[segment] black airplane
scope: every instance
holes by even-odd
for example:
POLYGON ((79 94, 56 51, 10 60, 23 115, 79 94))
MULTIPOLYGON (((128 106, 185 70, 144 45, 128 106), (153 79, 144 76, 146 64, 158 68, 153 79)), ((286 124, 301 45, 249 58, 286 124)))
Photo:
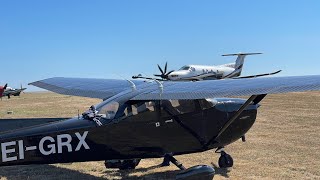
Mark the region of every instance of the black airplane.
POLYGON ((79 117, 43 125, 11 131, 0 134, 1 150, 0 166, 78 162, 105 160, 106 168, 133 169, 138 165, 140 159, 165 157, 183 171, 177 175, 177 179, 188 179, 193 178, 212 179, 214 174, 214 168, 205 165, 197 166, 187 169, 178 161, 173 156, 178 155, 201 152, 213 149, 220 153, 219 166, 223 168, 233 167, 233 158, 224 151, 224 147, 240 139, 245 140, 245 135, 255 122, 260 101, 268 94, 309 91, 320 91, 320 75, 316 76, 276 77, 216 81, 178 82, 143 81, 67 78, 52 78, 30 83, 32 85, 62 94, 104 99, 100 104, 93 106, 79 117), (247 99, 229 98, 235 96, 251 96, 247 99))

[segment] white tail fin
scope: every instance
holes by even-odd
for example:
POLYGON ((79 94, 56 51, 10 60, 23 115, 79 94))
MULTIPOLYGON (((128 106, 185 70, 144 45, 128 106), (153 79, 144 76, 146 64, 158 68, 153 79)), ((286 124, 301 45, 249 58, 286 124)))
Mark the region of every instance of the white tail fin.
POLYGON ((238 56, 236 60, 235 67, 234 66, 235 70, 235 71, 229 75, 228 76, 227 78, 231 77, 240 76, 242 71, 244 60, 247 55, 254 55, 263 54, 261 53, 238 53, 236 54, 226 54, 221 56, 238 56))

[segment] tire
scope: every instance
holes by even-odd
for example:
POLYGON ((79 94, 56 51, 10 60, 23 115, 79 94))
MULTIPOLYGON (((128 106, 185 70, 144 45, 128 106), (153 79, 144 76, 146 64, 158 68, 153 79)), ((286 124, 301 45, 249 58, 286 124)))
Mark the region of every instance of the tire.
POLYGON ((105 163, 105 167, 108 168, 117 168, 121 170, 135 169, 135 168, 139 163, 141 159, 131 159, 129 160, 106 160, 105 163))
POLYGON ((125 160, 122 162, 120 167, 119 168, 120 170, 124 170, 135 169, 135 168, 139 163, 141 159, 133 159, 131 160, 125 160))
POLYGON ((222 153, 219 159, 219 163, 218 161, 219 164, 219 167, 222 168, 228 168, 233 167, 233 158, 228 154, 224 153, 223 155, 222 153))

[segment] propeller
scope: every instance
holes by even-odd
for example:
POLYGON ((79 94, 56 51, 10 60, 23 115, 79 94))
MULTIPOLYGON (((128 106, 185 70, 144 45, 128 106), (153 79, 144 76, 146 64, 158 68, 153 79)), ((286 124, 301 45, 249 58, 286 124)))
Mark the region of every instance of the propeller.
MULTIPOLYGON (((19 85, 21 85, 20 88, 21 92, 24 93, 26 93, 23 91, 27 88, 23 88, 22 84, 19 85)), ((20 97, 20 94, 19 95, 20 97)))
POLYGON ((173 72, 174 72, 174 70, 167 72, 167 61, 164 68, 164 70, 158 65, 160 64, 157 65, 159 70, 160 70, 161 74, 154 74, 154 76, 159 77, 163 78, 161 79, 169 80, 168 76, 173 72))
POLYGON ((3 87, 4 91, 7 87, 7 84, 4 84, 6 85, 3 87))

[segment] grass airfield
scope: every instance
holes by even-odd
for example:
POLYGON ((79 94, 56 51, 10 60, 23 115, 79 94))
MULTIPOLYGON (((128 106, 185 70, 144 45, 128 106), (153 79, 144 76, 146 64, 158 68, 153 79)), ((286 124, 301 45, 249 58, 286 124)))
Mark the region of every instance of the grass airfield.
MULTIPOLYGON (((216 167, 216 175, 214 179, 320 179, 320 92, 307 92, 305 93, 295 93, 272 95, 268 95, 262 102, 258 114, 257 120, 253 127, 246 136, 247 142, 243 144, 240 140, 224 149, 234 158, 234 167, 229 169, 221 169, 216 167)), ((161 163, 162 159, 148 159, 141 161, 136 170, 124 171, 112 169, 106 169, 102 161, 94 162, 47 165, 37 165, 6 167, 0 167, 0 179, 16 180, 25 179, 78 179, 174 179, 179 170, 173 165, 169 167, 158 167, 157 165, 161 163)), ((95 99, 67 96, 50 93, 25 93, 20 97, 4 98, 0 103, 0 118, 29 118, 52 117, 68 117, 77 116, 78 111, 82 112, 90 107, 90 105, 99 103, 101 100, 95 99), (13 114, 7 114, 8 111, 13 111, 13 114)), ((184 164, 187 168, 195 165, 204 164, 216 166, 219 156, 212 150, 207 152, 178 156, 175 157, 184 164)))

